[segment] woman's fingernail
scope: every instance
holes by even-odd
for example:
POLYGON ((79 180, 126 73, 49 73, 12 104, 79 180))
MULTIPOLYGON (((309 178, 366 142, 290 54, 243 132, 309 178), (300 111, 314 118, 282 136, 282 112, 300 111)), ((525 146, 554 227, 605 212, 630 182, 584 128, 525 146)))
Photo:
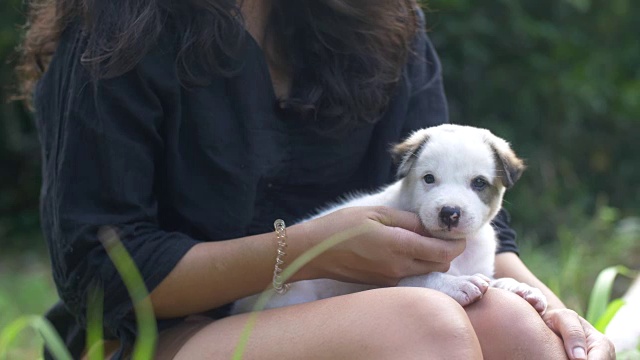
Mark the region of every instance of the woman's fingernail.
POLYGON ((573 350, 573 354, 576 359, 586 359, 586 352, 584 348, 580 347, 575 347, 573 350))

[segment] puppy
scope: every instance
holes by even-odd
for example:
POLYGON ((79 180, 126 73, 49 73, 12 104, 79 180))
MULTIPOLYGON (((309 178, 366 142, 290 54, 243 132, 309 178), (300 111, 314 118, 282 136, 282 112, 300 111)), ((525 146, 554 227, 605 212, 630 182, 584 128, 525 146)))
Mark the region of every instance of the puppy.
MULTIPOLYGON (((444 239, 457 239, 466 238, 466 247, 463 253, 454 260, 446 273, 434 272, 402 279, 397 286, 425 287, 440 291, 450 296, 464 307, 480 299, 489 286, 506 289, 524 298, 541 314, 546 310, 546 299, 540 290, 510 278, 493 279, 495 254, 497 242, 496 235, 490 223, 499 211, 505 190, 512 187, 521 175, 525 167, 506 141, 494 135, 490 131, 473 127, 446 124, 416 131, 406 140, 393 148, 392 154, 399 165, 397 175, 399 180, 376 193, 352 196, 346 200, 319 213, 313 218, 322 216, 342 208, 358 206, 386 206, 416 213, 425 227, 433 237, 444 239)), ((295 282, 286 294, 272 296, 265 308, 272 308, 301 303, 355 292, 373 288, 373 286, 347 283, 326 279, 295 282)), ((233 314, 251 311, 257 299, 255 295, 235 302, 232 310, 233 314)))

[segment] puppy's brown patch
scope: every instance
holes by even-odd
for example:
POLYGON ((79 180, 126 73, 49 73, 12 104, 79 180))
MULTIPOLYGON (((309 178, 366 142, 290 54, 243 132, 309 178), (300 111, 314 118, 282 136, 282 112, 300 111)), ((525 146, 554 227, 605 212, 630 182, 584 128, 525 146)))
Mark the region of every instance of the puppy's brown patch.
POLYGON ((502 186, 500 178, 496 177, 492 183, 483 190, 477 193, 479 198, 488 206, 493 209, 500 206, 500 199, 501 201, 500 192, 500 186, 502 186))
POLYGON ((494 154, 494 159, 496 167, 496 175, 501 181, 503 186, 508 189, 512 187, 518 180, 526 168, 526 166, 522 160, 516 156, 514 152, 509 149, 508 151, 500 151, 491 143, 491 147, 494 154))
POLYGON ((397 178, 403 178, 408 174, 419 154, 429 138, 427 134, 414 134, 401 143, 394 146, 391 151, 393 162, 400 165, 398 165, 397 178))

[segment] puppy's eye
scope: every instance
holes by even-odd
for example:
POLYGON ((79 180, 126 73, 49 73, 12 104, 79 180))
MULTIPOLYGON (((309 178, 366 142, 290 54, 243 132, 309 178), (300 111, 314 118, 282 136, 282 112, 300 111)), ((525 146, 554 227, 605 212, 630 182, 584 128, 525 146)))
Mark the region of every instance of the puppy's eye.
POLYGON ((488 186, 488 182, 483 178, 482 177, 478 177, 474 179, 473 178, 471 185, 473 189, 479 191, 483 190, 488 186))
POLYGON ((425 175, 423 179, 424 179, 425 183, 430 184, 436 183, 435 182, 435 178, 432 174, 429 174, 425 175))

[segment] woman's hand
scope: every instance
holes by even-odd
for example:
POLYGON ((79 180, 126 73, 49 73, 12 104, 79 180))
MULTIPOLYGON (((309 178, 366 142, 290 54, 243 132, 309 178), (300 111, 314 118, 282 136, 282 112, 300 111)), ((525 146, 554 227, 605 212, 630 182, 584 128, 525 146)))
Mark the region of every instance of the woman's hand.
POLYGON ((614 346, 612 342, 574 311, 567 309, 558 309, 548 311, 543 315, 543 319, 550 328, 563 339, 564 344, 567 354, 571 360, 583 359, 594 360, 607 360, 616 358, 614 346))
POLYGON ((383 286, 394 286, 402 278, 436 271, 443 272, 448 270, 452 260, 463 252, 466 244, 465 240, 443 240, 429 237, 420 220, 415 214, 385 207, 353 207, 339 210, 322 217, 300 224, 304 229, 307 248, 340 233, 358 228, 361 232, 334 246, 311 261, 307 266, 307 271, 313 273, 309 277, 324 277, 343 281, 383 286))

